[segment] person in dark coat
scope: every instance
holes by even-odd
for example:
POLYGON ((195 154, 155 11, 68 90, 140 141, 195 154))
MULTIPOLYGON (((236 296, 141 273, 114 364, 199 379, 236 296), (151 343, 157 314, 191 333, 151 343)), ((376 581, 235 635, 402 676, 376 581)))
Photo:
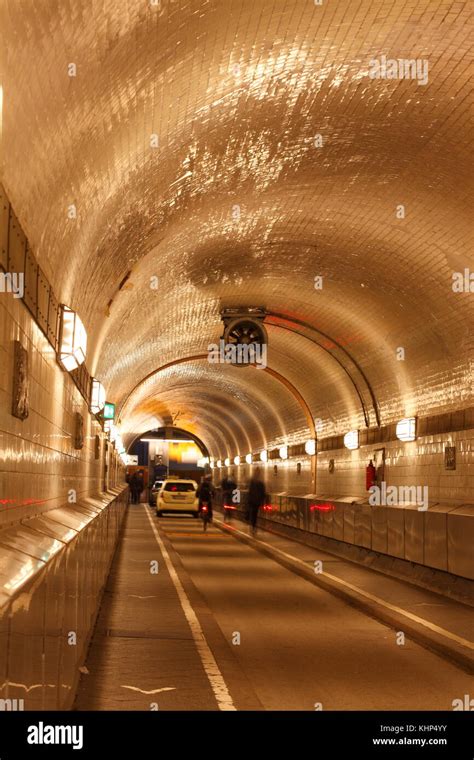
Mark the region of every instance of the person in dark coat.
POLYGON ((260 476, 260 471, 257 467, 249 483, 248 492, 248 518, 251 528, 252 534, 256 535, 256 529, 258 513, 259 509, 265 505, 266 496, 265 485, 260 476))

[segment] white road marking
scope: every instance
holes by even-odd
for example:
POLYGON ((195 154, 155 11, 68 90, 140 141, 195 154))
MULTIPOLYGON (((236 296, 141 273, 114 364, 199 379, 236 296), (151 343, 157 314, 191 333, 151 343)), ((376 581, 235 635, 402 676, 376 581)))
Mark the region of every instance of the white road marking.
POLYGON ((154 595, 150 595, 142 596, 134 594, 130 594, 126 596, 128 596, 132 598, 145 599, 156 598, 156 596, 154 595))
POLYGON ((121 685, 121 688, 129 689, 135 691, 148 695, 154 694, 167 691, 176 690, 176 687, 164 687, 150 690, 146 690, 136 687, 129 685, 121 685))
POLYGON ((220 670, 207 642, 197 617, 183 587, 166 548, 146 507, 143 506, 164 559, 171 578, 174 584, 184 613, 191 630, 201 661, 220 710, 225 711, 235 711, 236 708, 220 670))
MULTIPOLYGON (((474 650, 474 643, 443 628, 397 606, 391 604, 376 596, 357 587, 352 584, 326 572, 322 572, 321 574, 341 585, 346 587, 392 611, 394 611, 422 625, 439 634, 456 642, 461 645, 474 650)), ((253 538, 254 541, 268 547, 273 551, 285 557, 302 565, 307 569, 309 569, 306 562, 283 551, 260 539, 253 538)), ((235 528, 227 531, 231 534, 235 532, 248 538, 248 534, 235 528)), ((222 520, 215 520, 218 524, 225 525, 222 520)))

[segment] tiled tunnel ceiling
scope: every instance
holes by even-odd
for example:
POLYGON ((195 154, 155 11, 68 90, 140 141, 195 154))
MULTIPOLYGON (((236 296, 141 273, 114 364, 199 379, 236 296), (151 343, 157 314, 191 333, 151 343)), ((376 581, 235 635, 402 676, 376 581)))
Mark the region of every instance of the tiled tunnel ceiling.
MULTIPOLYGON (((331 355, 331 339, 343 346, 363 371, 379 405, 382 423, 406 413, 423 413, 466 404, 472 390, 472 294, 452 292, 452 273, 473 265, 471 249, 468 72, 469 63, 468 3, 457 0, 418 0, 411 2, 325 0, 320 7, 310 0, 162 0, 154 6, 146 0, 61 0, 43 3, 27 11, 21 1, 3 2, 2 27, 8 46, 4 63, 3 152, 5 186, 27 234, 60 299, 79 311, 89 332, 89 369, 104 382, 109 397, 121 404, 140 381, 165 363, 202 354, 221 335, 220 309, 233 306, 259 306, 307 324, 297 334, 274 323, 269 327, 269 366, 295 385, 328 434, 365 423, 351 379, 331 355), (370 60, 381 55, 429 60, 429 82, 369 78, 370 60), (328 346, 314 345, 312 327, 327 335, 328 346), (406 348, 406 362, 396 360, 396 347, 406 348), (315 276, 323 276, 323 289, 315 290, 315 276), (405 219, 395 216, 400 203, 405 207, 405 219), (73 203, 78 218, 67 215, 73 203)), ((197 359, 156 374, 136 391, 124 407, 123 425, 131 434, 178 410, 217 456, 309 434, 305 416, 289 390, 271 375, 215 365, 197 359)))

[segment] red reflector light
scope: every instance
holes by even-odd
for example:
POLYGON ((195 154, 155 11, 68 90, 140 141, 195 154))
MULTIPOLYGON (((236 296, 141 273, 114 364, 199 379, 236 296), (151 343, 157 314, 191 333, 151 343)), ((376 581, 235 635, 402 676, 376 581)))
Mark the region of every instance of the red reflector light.
POLYGON ((328 503, 325 503, 321 504, 314 504, 310 505, 310 511, 317 511, 326 512, 335 510, 335 506, 332 504, 328 503))
POLYGON ((229 505, 224 505, 224 508, 227 510, 237 510, 237 507, 229 505))

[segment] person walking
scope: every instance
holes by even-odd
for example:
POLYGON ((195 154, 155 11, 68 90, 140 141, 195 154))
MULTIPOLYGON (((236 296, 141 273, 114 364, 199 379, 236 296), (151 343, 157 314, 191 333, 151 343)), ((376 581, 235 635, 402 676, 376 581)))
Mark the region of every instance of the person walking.
POLYGON ((260 476, 260 469, 257 467, 249 482, 248 495, 248 518, 251 529, 252 535, 255 536, 257 531, 257 522, 258 512, 261 507, 265 505, 265 500, 266 496, 265 485, 260 476))

